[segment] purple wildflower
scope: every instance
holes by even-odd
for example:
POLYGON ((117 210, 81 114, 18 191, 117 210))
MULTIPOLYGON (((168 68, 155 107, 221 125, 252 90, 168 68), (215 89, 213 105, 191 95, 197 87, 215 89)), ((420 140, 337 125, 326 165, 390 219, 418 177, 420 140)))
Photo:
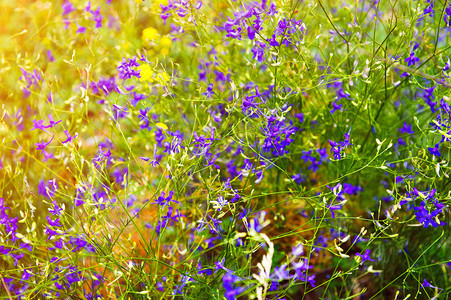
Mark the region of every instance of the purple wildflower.
POLYGON ((402 128, 401 128, 397 130, 401 133, 414 134, 414 131, 412 129, 412 125, 407 124, 407 122, 405 122, 402 128))
POLYGON ((207 98, 211 98, 214 93, 213 90, 213 83, 210 83, 207 88, 206 92, 205 92, 201 94, 207 97, 207 98))
POLYGON ((62 141, 62 144, 69 143, 73 140, 78 137, 78 134, 76 134, 73 136, 72 137, 66 129, 64 132, 66 134, 67 138, 66 140, 62 141))
POLYGON ((171 190, 166 198, 165 197, 165 192, 162 192, 160 196, 159 196, 155 202, 151 202, 154 204, 157 204, 162 207, 166 206, 167 205, 171 203, 169 202, 178 203, 178 204, 181 203, 177 201, 172 199, 174 192, 172 191, 171 190))
POLYGON ((144 94, 139 94, 135 92, 132 92, 130 95, 134 96, 132 97, 134 98, 130 99, 131 104, 135 107, 137 106, 135 105, 137 105, 139 101, 146 99, 148 97, 144 94))
POLYGON ((155 166, 159 165, 159 161, 158 163, 156 152, 157 154, 157 146, 156 144, 154 145, 153 160, 150 159, 152 158, 146 157, 139 157, 143 160, 147 162, 150 161, 149 164, 150 165, 152 165, 152 167, 157 167, 155 166))
POLYGON ((53 140, 54 136, 52 136, 52 139, 48 142, 47 143, 43 142, 39 143, 35 143, 36 147, 36 150, 41 150, 41 151, 45 149, 53 140))
POLYGON ((228 270, 227 271, 223 276, 222 281, 223 279, 223 286, 225 290, 225 292, 224 297, 228 300, 235 300, 237 296, 241 294, 245 289, 242 287, 236 286, 236 283, 241 280, 238 276, 234 275, 233 275, 232 271, 228 270))
POLYGON ((121 63, 118 67, 117 69, 119 72, 119 77, 124 80, 129 79, 134 76, 135 77, 140 78, 140 72, 134 69, 135 67, 139 67, 140 66, 138 62, 136 60, 138 59, 135 57, 127 59, 123 58, 121 63))
POLYGON ((371 259, 369 255, 371 251, 369 250, 371 249, 367 249, 364 254, 360 254, 358 251, 356 254, 357 257, 358 255, 361 259, 360 265, 361 265, 366 261, 376 261, 372 259, 371 259))
POLYGON ((63 16, 64 16, 71 13, 72 12, 76 10, 76 9, 72 4, 70 1, 66 0, 62 5, 63 12, 63 16))
POLYGON ((332 106, 333 104, 333 108, 330 112, 332 113, 330 114, 334 114, 334 112, 338 110, 341 111, 343 110, 342 106, 344 105, 340 104, 337 104, 336 101, 333 101, 332 106))
POLYGON ((416 217, 419 222, 423 224, 424 228, 426 228, 430 225, 437 227, 438 225, 442 226, 446 225, 446 223, 438 220, 437 216, 441 213, 444 208, 443 204, 433 200, 433 198, 429 201, 422 201, 419 207, 414 207, 416 217), (433 210, 432 212, 430 211, 431 207, 433 210))
POLYGON ((428 147, 429 152, 433 155, 439 157, 441 157, 441 152, 439 151, 440 143, 438 143, 432 148, 433 147, 428 147))
POLYGON ((423 283, 421 284, 421 288, 430 287, 428 288, 433 288, 435 289, 436 287, 432 285, 432 284, 427 281, 427 279, 424 279, 423 283))
POLYGON ((410 56, 405 59, 405 62, 407 62, 408 66, 414 66, 418 61, 419 63, 419 58, 414 55, 416 54, 412 51, 410 54, 410 56))
POLYGON ((352 145, 349 140, 350 136, 350 134, 348 133, 343 136, 345 136, 345 140, 342 142, 337 142, 330 140, 329 141, 329 142, 331 146, 331 152, 334 156, 334 159, 339 160, 343 157, 341 157, 341 152, 345 149, 350 145, 352 145))

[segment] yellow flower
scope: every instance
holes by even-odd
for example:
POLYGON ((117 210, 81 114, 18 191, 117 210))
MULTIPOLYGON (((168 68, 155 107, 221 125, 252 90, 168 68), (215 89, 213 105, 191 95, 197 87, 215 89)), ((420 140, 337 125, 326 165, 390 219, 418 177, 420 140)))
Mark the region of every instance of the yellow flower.
POLYGON ((168 126, 166 124, 162 123, 156 123, 156 127, 159 127, 161 129, 166 130, 164 131, 168 130, 168 126))
POLYGON ((142 38, 144 41, 153 40, 158 36, 158 30, 152 27, 147 27, 149 28, 144 29, 142 33, 142 38))
POLYGON ((124 41, 121 46, 122 49, 126 50, 130 49, 131 44, 130 43, 129 41, 124 41))
POLYGON ((172 42, 173 41, 169 38, 165 36, 163 36, 160 40, 160 45, 163 47, 167 47, 171 46, 172 42))
POLYGON ((162 5, 168 5, 168 0, 156 0, 152 1, 153 3, 152 10, 155 11, 159 11, 161 7, 159 6, 162 5))
POLYGON ((138 70, 140 71, 140 76, 139 80, 140 82, 149 81, 153 81, 153 72, 152 68, 148 65, 146 64, 142 64, 144 65, 139 66, 138 70))
POLYGON ((170 79, 169 75, 165 72, 160 73, 157 77, 157 78, 161 85, 163 85, 170 80, 170 79))

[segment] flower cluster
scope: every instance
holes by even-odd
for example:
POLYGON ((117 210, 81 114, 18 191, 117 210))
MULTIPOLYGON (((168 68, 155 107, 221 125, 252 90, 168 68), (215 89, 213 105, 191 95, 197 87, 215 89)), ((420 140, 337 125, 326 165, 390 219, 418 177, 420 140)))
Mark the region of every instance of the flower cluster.
POLYGON ((265 116, 266 118, 266 125, 260 129, 264 136, 264 140, 262 145, 262 149, 264 152, 268 152, 277 157, 285 155, 290 152, 286 149, 294 140, 292 137, 299 129, 293 125, 293 120, 288 121, 283 117, 278 117, 275 113, 271 113, 269 116, 265 116))
POLYGON ((167 206, 167 210, 166 214, 162 215, 159 220, 157 225, 155 228, 157 234, 160 234, 163 229, 168 227, 171 223, 180 221, 183 215, 181 214, 179 209, 174 209, 174 206, 170 205, 171 202, 178 204, 180 204, 180 202, 173 200, 172 199, 174 192, 170 190, 168 197, 164 198, 165 197, 165 193, 163 191, 161 195, 154 203, 159 205, 160 209, 164 210, 163 209, 167 206))
POLYGON ((351 144, 349 139, 351 134, 347 133, 343 136, 346 138, 342 142, 329 140, 329 143, 331 147, 331 154, 333 154, 334 158, 334 159, 339 160, 342 158, 342 151, 352 144, 351 144))
POLYGON ((137 61, 136 57, 132 58, 123 58, 121 63, 120 64, 117 68, 117 69, 119 73, 119 78, 125 80, 134 77, 140 78, 140 72, 134 68, 141 66, 140 65, 137 61))
POLYGON ((35 69, 31 72, 29 72, 23 68, 22 69, 21 67, 22 75, 19 79, 24 81, 27 85, 22 89, 23 91, 24 97, 26 97, 30 96, 32 87, 36 89, 40 87, 41 83, 43 80, 43 78, 39 70, 35 69))
POLYGON ((431 189, 428 191, 419 191, 415 188, 411 191, 407 192, 407 197, 400 202, 400 205, 404 205, 407 204, 414 209, 416 218, 426 229, 430 224, 434 227, 447 225, 446 223, 439 220, 438 215, 444 211, 445 205, 441 203, 434 197, 436 193, 436 189, 431 189), (415 205, 416 200, 421 200, 419 206, 415 205))
POLYGON ((193 11, 193 9, 199 10, 202 6, 203 2, 201 0, 195 1, 173 0, 168 0, 167 5, 161 4, 160 3, 161 11, 160 16, 162 20, 166 23, 166 20, 174 14, 176 14, 180 17, 185 17, 185 16, 193 11))

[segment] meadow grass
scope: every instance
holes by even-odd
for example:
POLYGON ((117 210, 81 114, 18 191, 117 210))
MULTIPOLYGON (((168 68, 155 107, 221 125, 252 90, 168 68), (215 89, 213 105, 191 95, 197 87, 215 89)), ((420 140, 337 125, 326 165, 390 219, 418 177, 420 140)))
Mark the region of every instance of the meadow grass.
POLYGON ((0 96, 2 108, 0 130, 0 299, 447 299, 450 295, 450 167, 451 111, 450 107, 451 3, 447 0, 348 1, 312 0, 268 1, 124 0, 20 1, 0 0, 0 96))

